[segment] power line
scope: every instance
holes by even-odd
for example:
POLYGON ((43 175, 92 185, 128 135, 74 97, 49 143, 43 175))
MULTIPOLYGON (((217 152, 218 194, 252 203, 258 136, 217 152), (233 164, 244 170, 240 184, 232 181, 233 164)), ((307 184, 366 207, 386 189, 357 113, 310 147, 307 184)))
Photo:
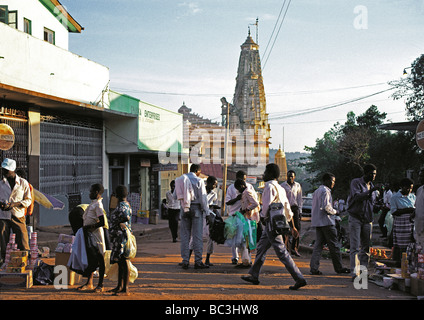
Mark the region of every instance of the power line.
POLYGON ((368 95, 338 103, 334 104, 328 105, 312 108, 305 109, 295 113, 278 116, 272 117, 267 120, 279 120, 287 118, 299 116, 312 113, 319 112, 326 110, 331 109, 338 107, 365 99, 385 92, 390 91, 396 89, 394 88, 391 88, 384 90, 368 95))
POLYGON ((315 94, 331 92, 347 90, 354 89, 383 85, 388 83, 385 82, 381 82, 381 83, 370 84, 366 85, 355 86, 347 87, 336 88, 319 90, 308 90, 300 91, 284 92, 280 92, 268 93, 267 96, 272 96, 289 95, 296 95, 311 94, 315 94))
MULTIPOLYGON (((186 96, 211 97, 219 97, 231 95, 230 93, 184 93, 170 92, 150 91, 122 88, 115 87, 114 89, 118 91, 129 93, 149 94, 156 95, 163 95, 186 96)), ((268 96, 274 96, 291 95, 316 94, 337 91, 349 90, 354 89, 369 87, 382 85, 387 83, 383 82, 381 83, 369 84, 365 85, 346 87, 325 89, 321 90, 305 90, 297 91, 277 92, 273 92, 265 94, 268 96)))
POLYGON ((281 8, 278 16, 276 21, 272 32, 265 49, 264 52, 264 57, 265 57, 270 43, 271 41, 277 26, 279 20, 284 7, 286 2, 286 0, 285 0, 281 8))
MULTIPOLYGON (((280 125, 286 126, 291 125, 298 125, 316 123, 331 123, 343 121, 348 119, 345 118, 344 119, 322 120, 304 121, 298 122, 300 121, 292 122, 284 122, 277 124, 280 125)), ((387 113, 387 115, 392 115, 402 113, 404 113, 404 111, 399 111, 397 112, 387 113)))
MULTIPOLYGON (((289 7, 291 3, 291 0, 289 0, 288 4, 287 5, 286 10, 282 19, 280 23, 280 25, 277 33, 274 39, 274 41, 266 59, 262 68, 262 70, 264 70, 271 53, 275 44, 277 38, 281 29, 282 25, 284 21, 289 7)), ((284 8, 284 5, 286 1, 284 1, 283 6, 284 8)))

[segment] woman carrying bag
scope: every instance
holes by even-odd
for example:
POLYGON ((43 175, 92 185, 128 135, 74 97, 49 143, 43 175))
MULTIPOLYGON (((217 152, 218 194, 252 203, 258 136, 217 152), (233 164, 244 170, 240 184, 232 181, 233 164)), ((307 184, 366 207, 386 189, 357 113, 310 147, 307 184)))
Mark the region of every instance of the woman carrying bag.
POLYGON ((118 282, 117 287, 109 291, 114 293, 116 295, 129 295, 128 286, 130 279, 131 262, 130 261, 134 254, 130 255, 127 249, 128 248, 127 243, 132 240, 133 235, 131 233, 131 222, 132 212, 130 204, 127 201, 128 190, 125 186, 120 185, 116 189, 115 193, 118 200, 118 205, 113 211, 110 216, 110 226, 109 230, 112 248, 110 262, 111 264, 116 263, 118 264, 118 282))

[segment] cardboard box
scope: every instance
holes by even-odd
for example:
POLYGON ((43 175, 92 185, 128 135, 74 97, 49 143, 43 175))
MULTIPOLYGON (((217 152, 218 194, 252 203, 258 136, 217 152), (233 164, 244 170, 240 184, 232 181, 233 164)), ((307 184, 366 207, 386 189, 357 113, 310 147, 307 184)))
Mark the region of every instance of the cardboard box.
POLYGON ((19 267, 9 266, 6 268, 6 272, 9 273, 21 273, 25 272, 25 267, 19 267))
POLYGON ((8 267, 26 267, 27 265, 28 258, 26 257, 11 257, 9 263, 8 262, 8 267))
POLYGON ((16 257, 27 257, 28 255, 28 251, 24 250, 23 251, 15 250, 10 252, 10 256, 11 258, 16 257))
POLYGON ((410 292, 412 295, 419 296, 423 296, 424 294, 424 280, 422 279, 415 278, 411 278, 411 285, 410 292))
POLYGON ((33 285, 33 277, 32 270, 26 270, 25 272, 21 273, 14 273, 0 272, 0 288, 31 288, 33 285))
POLYGON ((55 255, 55 264, 56 266, 61 265, 66 266, 68 273, 68 281, 67 285, 73 285, 77 284, 82 281, 82 276, 69 269, 67 266, 71 253, 66 253, 56 252, 55 255))

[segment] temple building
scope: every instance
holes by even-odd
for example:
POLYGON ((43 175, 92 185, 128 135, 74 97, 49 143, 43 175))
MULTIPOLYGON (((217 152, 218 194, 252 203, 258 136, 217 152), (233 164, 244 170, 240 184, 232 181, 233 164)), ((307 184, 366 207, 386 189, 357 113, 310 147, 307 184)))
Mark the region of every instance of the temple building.
POLYGON ((241 46, 241 52, 239 60, 234 97, 232 103, 227 102, 226 98, 221 98, 221 110, 222 122, 219 124, 192 112, 192 109, 187 107, 184 102, 177 112, 183 114, 185 143, 190 151, 190 162, 204 164, 205 171, 212 167, 220 167, 224 162, 225 147, 224 140, 228 117, 229 132, 227 150, 227 161, 229 177, 233 176, 238 170, 244 170, 249 176, 261 178, 264 171, 264 167, 269 161, 270 127, 266 110, 266 102, 259 51, 259 47, 252 38, 249 31, 247 39, 241 46))
POLYGON ((227 107, 229 107, 229 125, 230 133, 240 129, 245 138, 246 146, 245 150, 246 160, 243 164, 238 162, 232 166, 247 166, 252 175, 257 175, 263 173, 263 164, 267 163, 269 158, 270 131, 270 127, 266 110, 266 101, 259 50, 259 45, 251 38, 250 29, 246 40, 241 46, 241 51, 237 74, 235 91, 232 104, 228 103, 223 98, 222 101, 221 113, 223 122, 223 126, 226 126, 226 116, 228 112, 227 107), (249 154, 250 144, 253 138, 253 147, 254 155, 249 154), (254 161, 249 160, 249 155, 255 157, 257 164, 255 171, 254 161))

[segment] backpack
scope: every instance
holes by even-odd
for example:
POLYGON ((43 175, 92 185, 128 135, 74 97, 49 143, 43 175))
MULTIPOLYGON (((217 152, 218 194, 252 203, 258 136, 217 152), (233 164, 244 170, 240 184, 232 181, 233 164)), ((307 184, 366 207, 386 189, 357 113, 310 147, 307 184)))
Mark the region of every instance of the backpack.
MULTIPOLYGON (((288 220, 285 214, 285 210, 284 206, 281 202, 272 202, 269 207, 269 218, 268 229, 274 236, 281 235, 286 235, 290 234, 291 230, 288 220)), ((278 187, 276 189, 277 193, 277 197, 275 198, 279 201, 278 187)))
POLYGON ((284 213, 284 207, 282 203, 272 203, 269 208, 269 213, 270 221, 269 223, 270 227, 269 231, 270 230, 274 236, 281 235, 285 235, 290 234, 290 226, 284 213))

